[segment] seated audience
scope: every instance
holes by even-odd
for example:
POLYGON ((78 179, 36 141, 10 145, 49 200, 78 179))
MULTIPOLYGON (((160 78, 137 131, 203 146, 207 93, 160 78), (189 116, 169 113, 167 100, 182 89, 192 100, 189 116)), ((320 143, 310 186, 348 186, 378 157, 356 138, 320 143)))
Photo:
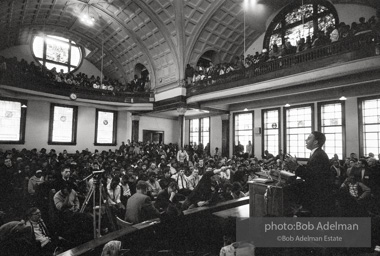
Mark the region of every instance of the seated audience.
POLYGON ((139 181, 136 186, 136 193, 130 197, 127 204, 126 211, 125 220, 129 222, 134 224, 142 222, 151 219, 159 217, 160 213, 154 206, 149 196, 147 196, 147 185, 145 181, 139 181))

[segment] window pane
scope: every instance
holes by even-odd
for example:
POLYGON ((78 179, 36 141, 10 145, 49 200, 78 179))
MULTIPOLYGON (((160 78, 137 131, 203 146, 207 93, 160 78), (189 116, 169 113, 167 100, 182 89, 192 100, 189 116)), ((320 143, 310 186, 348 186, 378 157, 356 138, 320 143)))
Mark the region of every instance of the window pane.
POLYGON ((43 38, 38 36, 38 37, 35 38, 33 44, 33 49, 34 55, 38 58, 43 58, 43 52, 44 42, 43 38))
POLYGON ((380 152, 380 99, 372 99, 370 100, 364 100, 362 103, 362 120, 363 142, 363 152, 366 157, 369 153, 373 153, 377 156, 380 152))
POLYGON ((342 105, 341 103, 324 104, 320 106, 321 118, 320 122, 321 124, 321 131, 325 134, 326 138, 326 142, 324 146, 324 150, 331 159, 336 153, 338 155, 339 159, 343 159, 343 154, 342 150, 343 146, 343 126, 342 122, 343 118, 342 105))
POLYGON ((240 143, 244 148, 244 152, 247 152, 246 147, 249 143, 250 140, 253 145, 253 117, 253 113, 244 113, 242 114, 236 114, 234 117, 235 124, 234 135, 235 133, 234 143, 235 147, 240 141, 240 143))
POLYGON ((71 50, 71 63, 69 63, 73 66, 78 66, 80 64, 81 56, 80 51, 78 47, 72 47, 71 50))
POLYGON ((52 138, 52 142, 73 142, 73 134, 72 134, 74 122, 74 109, 70 107, 64 107, 54 106, 53 123, 52 138))
POLYGON ((0 141, 20 141, 21 117, 21 103, 13 101, 2 101, 1 99, 0 104, 0 141))
POLYGON ((305 145, 305 141, 308 136, 312 131, 312 111, 311 106, 306 106, 308 107, 292 108, 286 110, 286 131, 287 153, 300 158, 305 158, 309 157, 309 153, 305 145))
POLYGON ((68 64, 69 44, 67 43, 54 40, 47 38, 46 41, 46 58, 47 60, 51 60, 57 62, 68 64))
POLYGON ((263 131, 264 141, 263 149, 268 151, 275 156, 279 154, 279 136, 280 132, 279 121, 279 110, 266 110, 268 111, 264 111, 263 117, 264 123, 263 131))
POLYGON ((111 112, 98 111, 97 133, 96 143, 103 144, 110 144, 114 143, 113 137, 114 127, 113 128, 114 120, 114 114, 115 113, 111 112))

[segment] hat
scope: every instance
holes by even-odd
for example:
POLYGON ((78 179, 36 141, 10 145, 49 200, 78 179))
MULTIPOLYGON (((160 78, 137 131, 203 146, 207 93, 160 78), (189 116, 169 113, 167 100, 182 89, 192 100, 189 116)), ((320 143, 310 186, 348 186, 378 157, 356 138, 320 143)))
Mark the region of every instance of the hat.
POLYGON ((42 173, 42 170, 37 170, 36 173, 42 173))

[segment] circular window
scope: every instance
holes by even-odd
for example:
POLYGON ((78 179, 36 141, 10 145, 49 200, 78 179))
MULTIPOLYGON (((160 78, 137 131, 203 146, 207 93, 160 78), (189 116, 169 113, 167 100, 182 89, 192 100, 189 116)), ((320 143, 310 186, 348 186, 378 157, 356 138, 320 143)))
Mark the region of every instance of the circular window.
POLYGON ((74 42, 66 38, 48 35, 42 36, 35 36, 33 40, 32 47, 33 54, 40 64, 44 65, 48 69, 50 70, 55 67, 57 71, 63 70, 63 73, 68 73, 73 71, 79 67, 81 63, 82 59, 82 52, 80 47, 74 42))

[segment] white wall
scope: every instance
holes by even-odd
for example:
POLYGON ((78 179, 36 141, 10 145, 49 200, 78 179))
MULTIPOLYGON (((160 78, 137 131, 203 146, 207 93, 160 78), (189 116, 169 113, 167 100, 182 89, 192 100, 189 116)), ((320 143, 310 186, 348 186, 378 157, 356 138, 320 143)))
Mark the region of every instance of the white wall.
POLYGON ((218 147, 220 152, 222 151, 222 121, 221 116, 212 116, 210 119, 210 129, 211 127, 210 134, 210 152, 212 155, 215 151, 215 148, 218 147))
MULTIPOLYGON (((18 60, 24 59, 25 60, 29 63, 33 61, 37 64, 38 62, 33 56, 30 45, 20 45, 12 47, 11 47, 4 50, 0 51, 0 56, 3 56, 7 58, 13 57, 17 57, 18 60)), ((86 74, 89 76, 94 75, 95 77, 100 75, 101 74, 99 69, 97 68, 91 63, 86 59, 83 59, 82 65, 80 67, 74 74, 81 72, 86 74)))
POLYGON ((70 153, 87 148, 91 151, 95 149, 103 150, 114 149, 118 148, 121 144, 121 142, 131 138, 131 122, 130 113, 126 111, 122 111, 118 112, 117 133, 117 146, 112 147, 110 146, 102 147, 98 146, 94 146, 95 126, 95 120, 96 108, 90 107, 78 106, 78 113, 77 136, 77 145, 70 146, 68 145, 48 145, 49 120, 50 112, 50 102, 29 100, 28 105, 26 119, 25 144, 21 145, 9 144, 1 144, 0 147, 5 150, 15 148, 20 150, 23 148, 29 149, 36 148, 38 149, 45 148, 49 150, 53 148, 60 152, 65 149, 70 153))
POLYGON ((143 141, 143 130, 151 130, 164 131, 164 142, 165 144, 174 143, 178 143, 179 138, 180 134, 180 130, 178 122, 178 120, 150 117, 146 116, 142 116, 140 117, 139 128, 139 141, 143 141))

